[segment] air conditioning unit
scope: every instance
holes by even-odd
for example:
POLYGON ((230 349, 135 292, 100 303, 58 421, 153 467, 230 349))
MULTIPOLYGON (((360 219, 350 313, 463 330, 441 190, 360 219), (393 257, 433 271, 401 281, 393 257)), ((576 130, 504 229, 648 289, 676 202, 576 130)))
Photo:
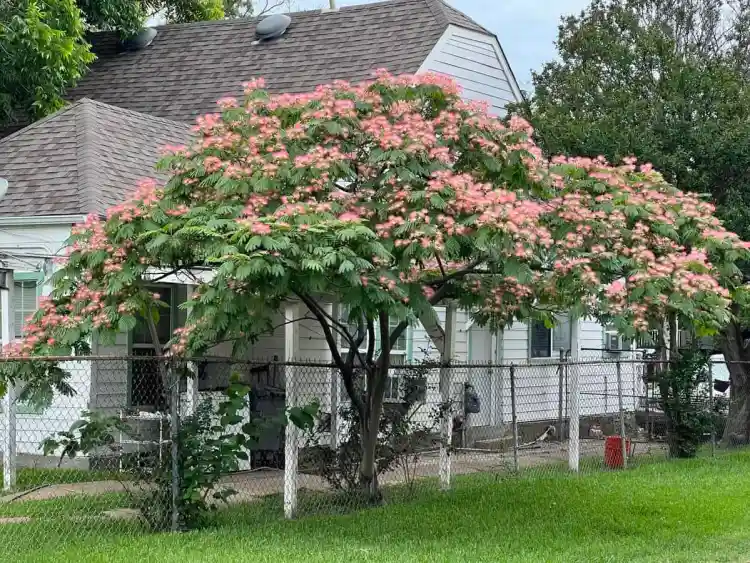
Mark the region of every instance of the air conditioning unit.
POLYGON ((631 343, 630 340, 624 337, 614 330, 607 330, 605 333, 605 348, 608 353, 617 354, 625 351, 629 351, 631 347, 631 343))

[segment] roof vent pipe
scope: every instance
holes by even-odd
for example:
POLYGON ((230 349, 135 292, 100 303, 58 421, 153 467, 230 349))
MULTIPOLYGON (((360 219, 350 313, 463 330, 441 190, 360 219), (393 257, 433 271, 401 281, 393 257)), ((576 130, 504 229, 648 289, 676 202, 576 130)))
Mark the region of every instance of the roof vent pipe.
POLYGON ((139 51, 151 45, 158 33, 157 29, 150 27, 146 27, 133 36, 122 40, 119 43, 119 51, 139 51))
POLYGON ((274 14, 263 18, 256 26, 255 33, 257 41, 264 41, 277 38, 284 34, 291 23, 291 18, 285 14, 274 14))
POLYGON ((327 12, 333 12, 338 11, 335 0, 329 0, 329 6, 328 8, 324 8, 320 11, 324 13, 327 12))

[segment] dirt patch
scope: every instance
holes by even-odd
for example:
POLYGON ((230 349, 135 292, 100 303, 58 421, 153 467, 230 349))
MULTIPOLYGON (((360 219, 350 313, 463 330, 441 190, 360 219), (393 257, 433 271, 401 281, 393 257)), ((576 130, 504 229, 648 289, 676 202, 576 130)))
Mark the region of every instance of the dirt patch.
POLYGON ((123 520, 127 521, 140 520, 141 518, 141 514, 140 510, 128 508, 120 508, 102 512, 102 516, 109 519, 116 520, 123 520))
POLYGON ((25 516, 19 517, 0 517, 0 525, 9 524, 24 524, 29 523, 33 520, 29 517, 25 516))
POLYGON ((54 484, 41 487, 25 492, 17 493, 0 498, 0 503, 33 501, 54 499, 74 495, 95 495, 124 492, 126 488, 118 481, 111 481, 96 481, 66 484, 54 484))
MULTIPOLYGON (((238 493, 229 499, 230 503, 247 502, 271 495, 281 495, 284 491, 284 470, 264 469, 237 473, 222 478, 218 486, 233 488, 238 493)), ((118 481, 111 480, 51 485, 0 498, 0 502, 19 502, 54 499, 74 495, 95 495, 125 492, 125 487, 118 481)), ((451 455, 451 474, 456 475, 479 473, 496 473, 511 470, 513 462, 513 452, 505 452, 474 450, 458 450, 451 455)), ((565 463, 568 458, 568 442, 551 442, 518 451, 519 468, 542 468, 546 465, 565 463)), ((430 452, 422 455, 418 461, 414 473, 417 478, 436 478, 439 474, 439 456, 437 452, 430 452)), ((298 490, 327 491, 331 489, 323 478, 316 475, 300 473, 297 480, 298 490)), ((579 445, 581 458, 603 458, 604 440, 583 439, 579 445)), ((635 456, 660 454, 664 452, 664 445, 637 443, 635 447, 635 456)), ((402 470, 396 469, 383 475, 379 481, 383 484, 397 484, 405 482, 402 470)))

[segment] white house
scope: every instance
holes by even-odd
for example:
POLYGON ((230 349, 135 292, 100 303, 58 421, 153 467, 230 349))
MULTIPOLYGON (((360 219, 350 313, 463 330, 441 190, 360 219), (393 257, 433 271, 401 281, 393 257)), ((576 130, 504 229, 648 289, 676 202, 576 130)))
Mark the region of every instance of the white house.
MULTIPOLYGON (((70 106, 0 140, 0 176, 9 181, 7 196, 0 201, 0 254, 15 272, 13 295, 15 334, 20 334, 25 316, 35 310, 39 296, 49 290, 45 282, 73 224, 122 200, 140 178, 154 176, 153 166, 163 145, 183 143, 189 136, 189 125, 197 115, 215 110, 216 99, 241 92, 243 80, 263 76, 271 92, 302 92, 337 79, 366 80, 375 69, 385 68, 396 74, 436 71, 457 79, 466 98, 487 101, 492 111, 502 115, 507 104, 521 100, 521 93, 496 35, 440 0, 392 0, 366 5, 290 14, 291 24, 283 35, 271 40, 257 40, 254 19, 162 26, 152 40, 135 50, 124 49, 113 32, 94 33, 90 39, 98 58, 85 78, 69 94, 70 106)), ((519 403, 520 420, 556 419, 560 406, 558 369, 542 365, 558 358, 559 350, 572 350, 572 357, 602 357, 604 333, 600 325, 583 320, 576 331, 565 321, 556 329, 517 324, 500 335, 474 325, 466 313, 457 313, 453 361, 460 364, 520 364, 516 387, 524 398, 519 403)), ((18 452, 37 454, 39 441, 54 431, 67 428, 83 408, 116 411, 128 407, 155 408, 148 385, 156 374, 134 373, 123 359, 73 365, 76 398, 60 397, 43 413, 18 406, 18 452)), ((474 385, 484 407, 468 419, 471 427, 499 427, 510 420, 508 372, 496 367, 471 366, 454 379, 454 395, 460 395, 465 381, 474 385)), ((247 359, 263 362, 289 359, 329 362, 331 357, 321 333, 313 323, 304 321, 291 330, 281 327, 254 345, 247 359)), ((150 339, 138 328, 118 336, 115 344, 92 343, 94 356, 151 355, 150 339)), ((177 305, 187 298, 189 286, 175 279, 163 281, 157 288, 172 308, 159 325, 164 341, 185 320, 177 305)), ((398 343, 394 355, 413 362, 435 351, 423 326, 412 326, 398 343)), ((323 410, 331 408, 339 392, 327 372, 316 382, 310 381, 297 393, 322 399, 323 410)), ((208 364, 198 389, 212 389, 222 384, 218 364, 208 364)), ((386 398, 397 398, 395 381, 386 398)), ((601 374, 590 375, 604 386, 601 374)), ((590 411, 604 412, 598 403, 590 411)))

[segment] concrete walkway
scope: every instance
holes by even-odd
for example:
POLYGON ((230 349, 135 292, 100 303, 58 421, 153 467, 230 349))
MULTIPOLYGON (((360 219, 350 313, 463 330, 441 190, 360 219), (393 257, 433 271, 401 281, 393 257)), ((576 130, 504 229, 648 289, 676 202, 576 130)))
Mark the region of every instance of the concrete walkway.
MULTIPOLYGON (((247 502, 271 495, 282 495, 284 490, 284 470, 260 469, 252 471, 240 472, 224 477, 219 484, 236 490, 238 494, 230 498, 231 503, 247 502)), ((27 491, 0 497, 0 503, 47 500, 75 495, 95 495, 126 492, 126 486, 114 480, 64 484, 51 484, 27 491)), ((456 451, 452 456, 452 475, 506 472, 512 467, 513 459, 512 452, 472 451, 456 451)), ((519 467, 524 468, 538 467, 541 471, 545 465, 564 463, 567 459, 567 443, 551 442, 540 447, 519 451, 519 467)), ((437 478, 439 459, 436 451, 420 456, 414 472, 416 478, 437 478)), ((320 476, 301 473, 298 477, 298 489, 303 490, 325 491, 331 489, 320 476)), ((581 456, 594 458, 603 456, 604 441, 600 440, 581 440, 580 446, 581 456)), ((398 468, 383 475, 380 480, 381 484, 397 484, 405 482, 403 471, 398 468)), ((663 445, 649 444, 647 449, 639 443, 636 454, 663 453, 663 445)), ((134 488, 146 486, 134 484, 134 488)))

